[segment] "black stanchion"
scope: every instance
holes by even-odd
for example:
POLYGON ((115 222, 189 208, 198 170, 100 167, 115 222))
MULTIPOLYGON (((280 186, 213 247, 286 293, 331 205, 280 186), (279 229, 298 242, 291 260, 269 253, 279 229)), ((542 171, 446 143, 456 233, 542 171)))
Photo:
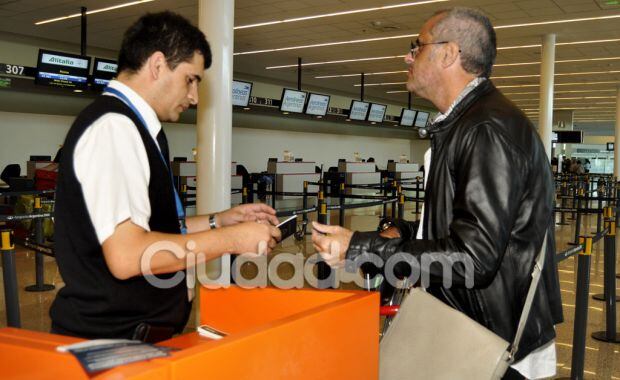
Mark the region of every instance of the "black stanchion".
POLYGON ((597 218, 597 224, 596 231, 593 233, 599 233, 601 230, 602 224, 602 220, 603 212, 602 205, 603 201, 600 199, 602 197, 598 197, 600 198, 597 200, 597 207, 598 211, 597 218))
MULTIPOLYGON (((29 292, 40 292, 49 291, 55 289, 54 285, 44 283, 44 258, 42 253, 36 250, 35 255, 35 268, 36 284, 25 287, 25 290, 29 292)), ((43 220, 44 219, 38 218, 33 220, 35 232, 35 241, 37 245, 43 245, 44 241, 43 220)), ((34 200, 34 211, 37 215, 42 213, 41 198, 37 196, 34 200)))
MULTIPOLYGON (((303 189, 302 208, 307 210, 308 206, 308 188, 309 184, 308 181, 304 181, 303 185, 303 189)), ((302 218, 302 224, 304 227, 307 226, 308 222, 308 215, 307 213, 303 213, 302 218)))
POLYGON ((577 283, 575 309, 574 327, 573 332, 571 371, 570 379, 583 379, 584 375, 585 352, 586 340, 586 334, 588 311, 588 296, 590 281, 591 257, 593 237, 579 237, 579 244, 585 244, 585 248, 578 255, 577 283))
MULTIPOLYGON (((330 281, 331 269, 328 264, 323 261, 319 261, 317 264, 317 271, 318 287, 321 289, 326 289, 334 286, 330 281)), ((324 193, 321 191, 319 191, 318 198, 317 213, 318 211, 317 219, 319 223, 324 224, 328 224, 327 213, 327 205, 324 198, 324 193)))
MULTIPOLYGON (((388 179, 384 177, 383 182, 383 195, 386 199, 387 197, 388 192, 387 183, 388 179)), ((387 204, 384 204, 383 207, 382 219, 387 217, 387 204)))
MULTIPOLYGON (((393 198, 396 197, 397 192, 397 188, 398 184, 397 181, 393 181, 392 184, 392 196, 393 198)), ((392 203, 391 208, 391 215, 392 219, 395 219, 396 217, 396 203, 392 203)))
POLYGON ((419 192, 420 182, 420 178, 418 177, 416 177, 416 193, 415 210, 415 214, 418 215, 419 215, 419 202, 420 196, 419 192))
POLYGON ((581 225, 581 199, 580 197, 576 197, 576 206, 577 204, 576 210, 575 235, 574 242, 570 242, 567 244, 572 245, 579 245, 579 240, 581 225))
POLYGON ((242 192, 242 204, 247 204, 248 202, 248 191, 247 187, 243 187, 242 192))
MULTIPOLYGON (((615 260, 613 263, 613 268, 609 267, 608 266, 607 258, 608 252, 605 248, 604 253, 604 278, 607 279, 607 276, 611 276, 613 278, 615 274, 615 260)), ((613 207, 606 207, 604 210, 604 214, 606 221, 605 225, 616 226, 615 221, 613 214, 613 207)), ((604 282, 604 293, 596 294, 592 296, 593 299, 599 301, 606 301, 606 292, 608 283, 606 279, 604 282)), ((620 296, 615 296, 616 301, 620 301, 620 296)), ((615 238, 615 228, 614 231, 609 230, 614 233, 614 240, 615 238)), ((613 252, 615 258, 615 249, 613 252)), ((614 290, 615 292, 615 285, 614 290)), ((614 242, 615 245, 615 239, 614 242)))
POLYGON ((273 174, 272 177, 272 182, 271 187, 272 185, 271 191, 272 195, 271 200, 272 204, 272 208, 276 209, 276 203, 277 179, 277 175, 273 174))
POLYGON ((3 281, 4 285, 5 303, 7 326, 21 328, 18 291, 15 261, 15 253, 13 237, 13 230, 0 230, 0 252, 2 255, 3 281))
POLYGON ((345 201, 345 190, 344 183, 340 183, 339 194, 339 207, 340 205, 339 212, 339 224, 342 228, 343 227, 345 222, 345 207, 344 209, 345 201))
MULTIPOLYGON (((561 199, 561 206, 562 208, 566 208, 566 202, 567 198, 566 197, 568 194, 567 190, 568 190, 567 184, 564 180, 562 183, 561 194, 562 198, 561 199)), ((570 224, 566 222, 565 217, 565 213, 563 210, 561 213, 561 218, 559 223, 556 224, 561 225, 567 225, 570 224)))
POLYGON ((399 219, 404 219, 405 203, 405 197, 402 191, 402 186, 399 186, 398 189, 398 216, 399 219))
POLYGON ((613 343, 620 343, 620 335, 616 329, 616 303, 618 299, 616 297, 616 281, 615 277, 616 263, 616 251, 615 236, 616 225, 614 219, 606 219, 606 226, 609 230, 608 234, 604 236, 604 286, 606 325, 606 330, 592 333, 592 338, 601 341, 613 343))

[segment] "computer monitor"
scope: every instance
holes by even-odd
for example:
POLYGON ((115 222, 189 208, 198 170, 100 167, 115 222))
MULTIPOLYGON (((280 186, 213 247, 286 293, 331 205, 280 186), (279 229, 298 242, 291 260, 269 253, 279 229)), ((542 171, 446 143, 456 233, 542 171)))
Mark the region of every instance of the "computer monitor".
POLYGON ((427 112, 421 111, 417 111, 415 120, 414 125, 415 127, 422 128, 426 126, 429 117, 429 113, 427 112))
POLYGON ((368 121, 380 123, 383 122, 387 107, 387 105, 374 103, 371 103, 370 108, 368 115, 368 121))
POLYGON ((416 114, 416 110, 407 109, 403 108, 401 112, 400 118, 399 125, 403 126, 407 126, 409 127, 413 126, 416 114))
POLYGON ((309 96, 305 112, 306 114, 318 116, 325 116, 329 105, 330 97, 329 95, 325 95, 313 93, 310 93, 309 96))
POLYGON ((90 70, 90 57, 61 52, 39 49, 39 53, 37 63, 37 74, 34 81, 38 85, 45 85, 59 87, 78 89, 84 89, 87 87, 88 77, 90 70))
POLYGON ((232 102, 233 106, 237 106, 246 107, 248 106, 252 88, 253 83, 233 80, 232 85, 232 102))
POLYGON ((366 118, 370 105, 369 103, 361 101, 353 100, 351 103, 349 114, 349 118, 352 120, 357 120, 362 121, 366 120, 366 118))
POLYGON ((304 108, 307 96, 306 92, 289 89, 284 88, 282 94, 280 107, 280 111, 285 112, 302 113, 304 108))
POLYGON ((95 58, 93 68, 92 81, 91 83, 94 89, 101 89, 105 88, 108 84, 116 75, 118 66, 116 61, 99 58, 95 58))

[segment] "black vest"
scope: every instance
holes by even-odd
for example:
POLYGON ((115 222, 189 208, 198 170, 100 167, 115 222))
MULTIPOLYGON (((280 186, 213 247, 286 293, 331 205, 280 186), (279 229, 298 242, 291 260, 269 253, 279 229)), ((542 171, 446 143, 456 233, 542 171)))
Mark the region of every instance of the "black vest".
MULTIPOLYGON (((142 322, 176 327, 176 332, 181 332, 188 319, 191 306, 187 299, 187 288, 184 280, 170 289, 160 289, 153 286, 141 276, 122 281, 115 278, 109 271, 86 206, 81 186, 75 174, 73 159, 76 143, 91 124, 106 113, 117 113, 129 117, 138 129, 147 154, 150 168, 149 197, 151 208, 149 224, 151 231, 180 234, 173 187, 168 166, 161 157, 157 146, 141 121, 121 100, 111 96, 101 96, 80 113, 69 131, 63 146, 63 155, 60 163, 55 206, 55 251, 60 273, 66 285, 59 291, 50 311, 53 329, 61 333, 88 338, 130 338, 136 326, 142 322)), ((157 276, 162 279, 169 278, 175 274, 157 276)), ((113 182, 106 186, 115 186, 113 182)))

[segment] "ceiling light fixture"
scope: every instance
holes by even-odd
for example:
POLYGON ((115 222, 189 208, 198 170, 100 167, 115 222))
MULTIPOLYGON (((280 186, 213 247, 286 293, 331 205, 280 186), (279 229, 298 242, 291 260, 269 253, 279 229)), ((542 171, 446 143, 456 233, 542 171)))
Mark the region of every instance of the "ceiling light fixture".
POLYGON ((596 17, 592 17, 572 19, 556 20, 540 22, 525 23, 517 24, 505 25, 495 26, 494 29, 504 29, 520 27, 525 27, 556 24, 590 21, 604 20, 620 18, 620 14, 615 15, 601 16, 596 17))
MULTIPOLYGON (((406 55, 397 55, 395 56, 375 57, 330 61, 306 63, 302 63, 302 67, 307 66, 325 65, 328 64, 375 60, 382 60, 400 58, 404 58, 406 55)), ((593 44, 598 43, 619 42, 620 39, 602 39, 604 40, 599 40, 577 41, 561 43, 556 43, 556 46, 565 46, 579 44, 593 44)), ((497 50, 514 49, 527 48, 542 47, 540 43, 535 45, 525 45, 502 47, 498 47, 497 50)), ((298 67, 297 63, 288 65, 270 66, 264 69, 271 69, 294 68, 298 67)), ((235 53, 235 55, 244 54, 252 54, 255 52, 247 52, 243 53, 235 53)), ((298 47, 291 47, 289 48, 283 48, 280 50, 290 50, 298 47)), ((315 46, 328 46, 331 43, 326 44, 321 44, 315 46)), ((342 44, 347 42, 337 42, 336 44, 342 44)), ((267 52, 267 50, 262 51, 255 51, 258 52, 267 52)), ((570 62, 573 60, 568 60, 565 62, 570 62)), ((389 40, 394 37, 388 37, 389 40)), ((316 45, 306 45, 309 46, 314 46, 316 45)), ((417 35, 411 35, 416 37, 417 35)), ((276 51, 272 49, 271 50, 276 51)))
MULTIPOLYGON (((134 1, 104 8, 87 11, 86 14, 89 15, 113 10, 141 4, 151 2, 156 0, 141 0, 137 1, 134 1)), ((55 22, 73 18, 81 17, 81 13, 76 13, 69 15, 40 21, 33 23, 36 25, 41 25, 55 22)))
POLYGON ((314 19, 338 16, 361 13, 384 10, 414 6, 433 3, 445 2, 450 0, 429 0, 427 1, 412 2, 376 7, 368 8, 346 11, 329 13, 309 16, 299 17, 281 20, 277 20, 238 26, 234 27, 235 30, 240 29, 245 29, 278 24, 309 20, 314 19))

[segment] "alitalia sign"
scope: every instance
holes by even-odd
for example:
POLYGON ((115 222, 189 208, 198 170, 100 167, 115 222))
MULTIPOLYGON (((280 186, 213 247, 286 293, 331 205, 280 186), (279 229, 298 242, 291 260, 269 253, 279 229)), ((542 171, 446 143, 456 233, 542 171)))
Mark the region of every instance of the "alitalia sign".
POLYGON ((82 69, 88 69, 88 59, 79 59, 56 55, 44 53, 42 56, 42 63, 55 65, 68 67, 66 66, 82 69))
POLYGON ((104 62, 98 62, 97 66, 97 70, 100 71, 108 72, 112 73, 116 73, 117 69, 117 64, 110 63, 104 62))

